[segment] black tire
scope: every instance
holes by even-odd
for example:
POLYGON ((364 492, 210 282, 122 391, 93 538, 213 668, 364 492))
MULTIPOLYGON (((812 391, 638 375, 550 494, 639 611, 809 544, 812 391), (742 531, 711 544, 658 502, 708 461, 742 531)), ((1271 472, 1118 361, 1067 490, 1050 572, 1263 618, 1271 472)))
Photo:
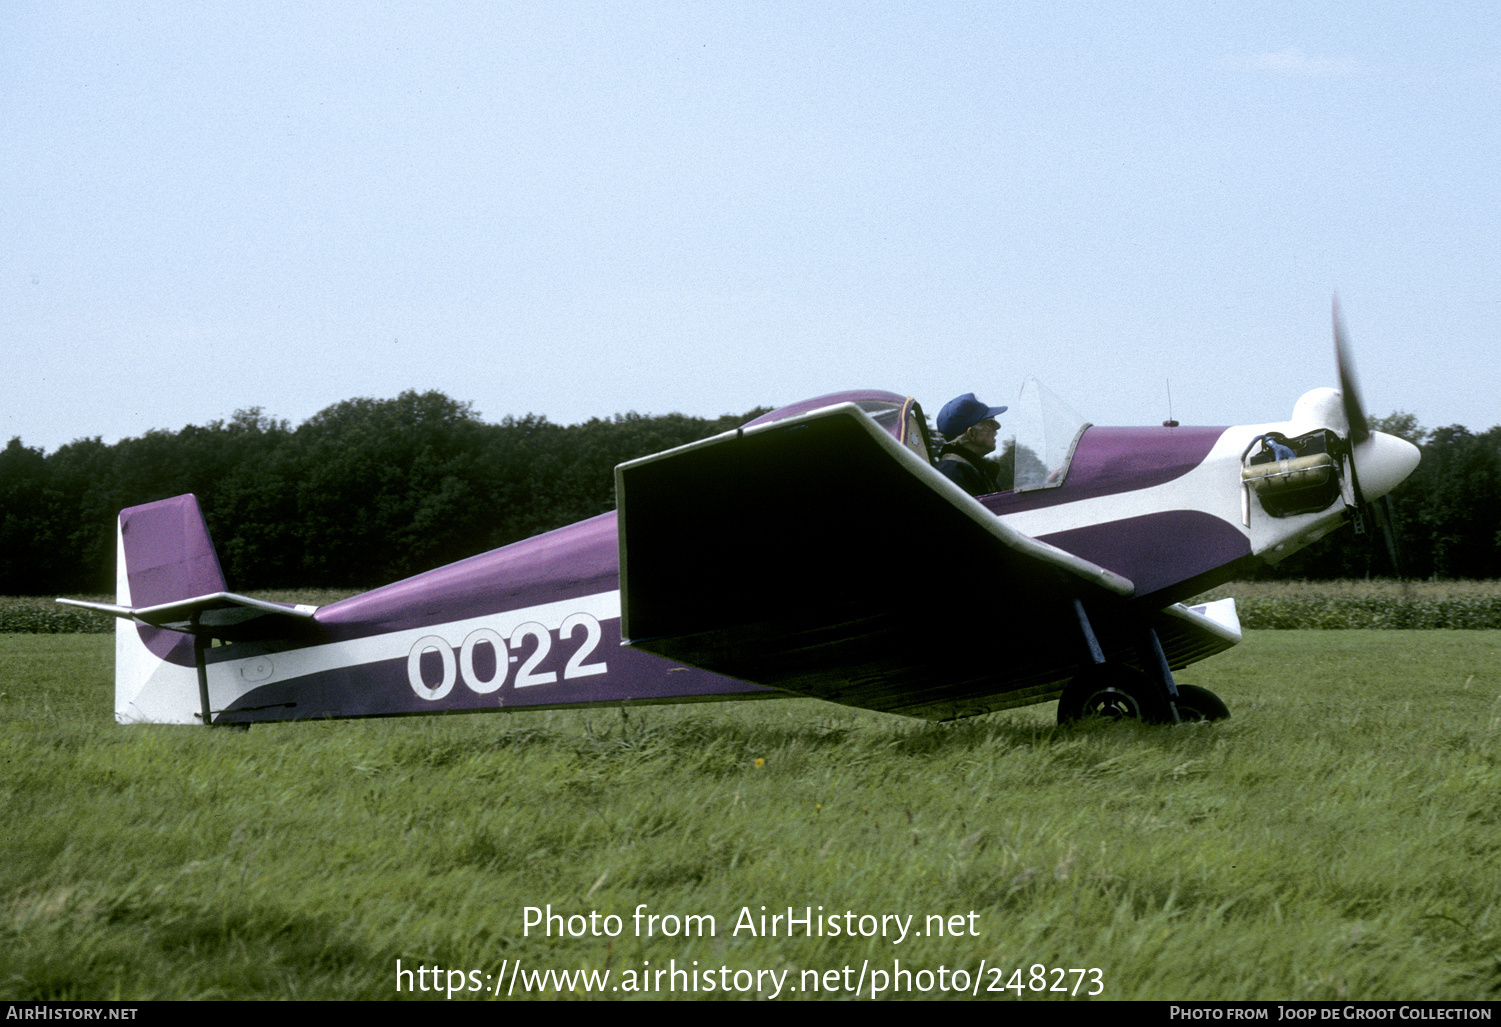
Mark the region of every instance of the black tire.
POLYGON ((1230 712, 1222 700, 1213 692, 1205 688, 1189 684, 1176 685, 1179 695, 1175 703, 1181 721, 1185 723, 1215 721, 1230 717, 1230 712))
POLYGON ((1069 724, 1091 716, 1114 720, 1138 720, 1148 723, 1166 724, 1174 722, 1173 711, 1162 688, 1142 673, 1131 668, 1106 664, 1090 668, 1073 679, 1065 689, 1060 699, 1057 714, 1059 724, 1069 724))

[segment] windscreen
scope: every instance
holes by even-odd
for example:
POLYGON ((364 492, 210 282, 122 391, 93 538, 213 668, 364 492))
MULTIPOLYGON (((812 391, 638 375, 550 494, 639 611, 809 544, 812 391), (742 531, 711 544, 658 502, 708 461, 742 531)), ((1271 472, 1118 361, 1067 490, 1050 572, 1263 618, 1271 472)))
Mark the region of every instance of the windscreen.
POLYGON ((1063 483, 1078 439, 1089 424, 1034 378, 1027 378, 1009 420, 1015 427, 1015 471, 1014 486, 1017 491, 1055 487, 1063 483))

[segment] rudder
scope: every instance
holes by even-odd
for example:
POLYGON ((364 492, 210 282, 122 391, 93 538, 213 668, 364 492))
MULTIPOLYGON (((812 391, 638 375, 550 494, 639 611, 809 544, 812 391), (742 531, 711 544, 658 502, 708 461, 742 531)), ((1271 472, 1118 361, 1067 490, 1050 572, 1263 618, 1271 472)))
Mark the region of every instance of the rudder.
MULTIPOLYGON (((117 541, 117 604, 126 607, 147 607, 225 591, 225 580, 196 496, 189 494, 121 510, 119 515, 117 541)), ((202 709, 191 635, 126 620, 116 622, 116 720, 120 723, 157 723, 202 724, 202 709)))

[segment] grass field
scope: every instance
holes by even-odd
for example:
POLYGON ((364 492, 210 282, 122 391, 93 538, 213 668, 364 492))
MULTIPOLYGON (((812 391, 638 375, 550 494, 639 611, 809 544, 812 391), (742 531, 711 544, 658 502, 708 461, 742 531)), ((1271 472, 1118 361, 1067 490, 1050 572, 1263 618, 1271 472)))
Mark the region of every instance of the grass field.
POLYGON ((885 972, 887 997, 954 997, 963 971, 964 997, 1063 998, 1054 985, 1115 999, 1496 999, 1501 990, 1501 631, 1252 631, 1243 645, 1183 675, 1222 694, 1234 717, 1212 725, 1054 727, 1051 705, 940 727, 805 700, 600 711, 257 726, 248 732, 112 724, 110 638, 89 634, 0 636, 0 848, 0 999, 397 998, 419 985, 462 988, 514 981, 518 999, 537 971, 609 970, 606 988, 648 984, 647 997, 770 997, 846 997, 858 982, 865 998, 885 972), (860 916, 914 915, 908 937, 766 937, 733 928, 744 906, 759 929, 763 905, 768 918, 790 906, 861 928, 860 916), (526 907, 551 906, 618 936, 548 937, 522 928, 526 907), (643 903, 645 915, 714 915, 714 937, 671 936, 636 934, 632 913, 643 903))

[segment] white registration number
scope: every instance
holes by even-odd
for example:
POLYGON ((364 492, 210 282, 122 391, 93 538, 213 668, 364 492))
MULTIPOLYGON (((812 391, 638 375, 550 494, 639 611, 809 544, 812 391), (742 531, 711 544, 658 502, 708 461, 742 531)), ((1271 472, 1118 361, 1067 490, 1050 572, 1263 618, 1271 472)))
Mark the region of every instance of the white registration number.
MULTIPOLYGON (((555 660, 549 661, 554 645, 553 633, 542 623, 531 620, 514 626, 508 639, 490 626, 471 630, 457 648, 439 635, 423 635, 413 643, 407 657, 407 676, 414 693, 426 701, 442 700, 461 681, 471 692, 482 695, 494 693, 506 683, 512 664, 519 663, 512 687, 519 688, 556 683, 559 679, 555 660), (435 652, 441 669, 439 680, 430 684, 423 672, 423 655, 435 652), (487 646, 491 659, 476 659, 487 646)), ((557 631, 559 650, 570 650, 561 670, 564 681, 608 673, 607 662, 593 658, 603 636, 599 620, 588 612, 574 612, 563 619, 557 631)))

